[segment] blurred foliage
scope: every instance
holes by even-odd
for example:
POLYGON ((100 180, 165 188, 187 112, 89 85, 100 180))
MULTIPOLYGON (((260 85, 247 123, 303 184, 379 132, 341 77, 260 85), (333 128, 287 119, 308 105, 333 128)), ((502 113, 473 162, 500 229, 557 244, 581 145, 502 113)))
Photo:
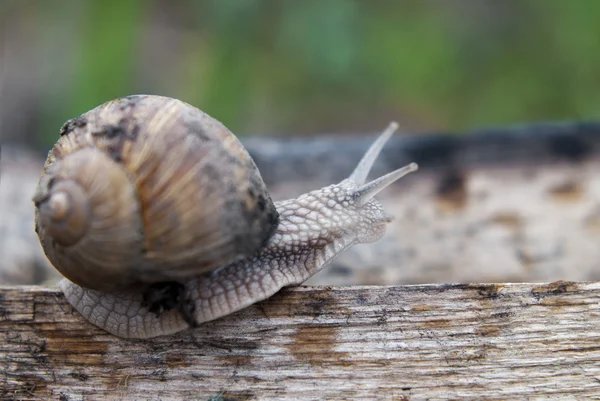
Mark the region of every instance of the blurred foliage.
POLYGON ((0 0, 0 21, 30 28, 5 31, 6 41, 13 35, 27 35, 25 43, 41 54, 35 69, 44 79, 38 80, 40 104, 37 131, 43 134, 44 143, 52 142, 61 123, 109 99, 133 93, 152 93, 177 97, 201 108, 239 134, 305 134, 329 132, 376 131, 393 118, 414 131, 440 130, 461 131, 476 127, 547 120, 590 119, 600 116, 600 23, 600 0, 368 0, 213 0, 209 1, 169 0, 0 0))

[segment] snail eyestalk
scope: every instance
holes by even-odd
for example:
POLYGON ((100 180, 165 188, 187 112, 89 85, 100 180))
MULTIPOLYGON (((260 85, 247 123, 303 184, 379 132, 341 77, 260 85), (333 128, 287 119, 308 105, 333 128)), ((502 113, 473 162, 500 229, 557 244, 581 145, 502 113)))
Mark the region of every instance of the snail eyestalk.
POLYGON ((384 131, 372 144, 362 158, 348 179, 360 187, 355 190, 354 195, 356 202, 361 205, 367 202, 382 190, 400 178, 411 172, 418 171, 418 166, 415 162, 404 167, 383 176, 366 184, 365 183, 369 173, 380 152, 394 132, 398 129, 398 122, 391 122, 384 131))
POLYGON ((415 162, 410 164, 372 181, 360 187, 354 191, 355 201, 361 205, 366 203, 381 191, 397 180, 410 173, 418 170, 418 166, 415 162))
POLYGON ((371 169, 381 150, 392 135, 398 128, 398 122, 391 122, 385 130, 370 147, 361 160, 353 172, 349 177, 355 184, 360 185, 364 184, 371 169))

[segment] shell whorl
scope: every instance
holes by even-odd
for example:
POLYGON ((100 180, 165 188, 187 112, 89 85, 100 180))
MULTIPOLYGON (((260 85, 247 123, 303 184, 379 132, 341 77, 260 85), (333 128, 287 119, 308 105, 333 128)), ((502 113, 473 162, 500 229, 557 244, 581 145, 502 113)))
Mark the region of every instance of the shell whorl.
POLYGON ((63 246, 71 246, 75 244, 82 238, 86 231, 88 226, 89 206, 86 195, 80 186, 75 182, 69 180, 53 184, 47 188, 47 194, 40 194, 35 201, 39 209, 40 223, 42 226, 47 227, 47 232, 59 244, 63 246))
POLYGON ((278 220, 277 213, 259 173, 250 156, 235 136, 220 123, 201 111, 183 102, 167 97, 139 95, 119 99, 106 103, 66 123, 61 130, 61 136, 49 154, 34 200, 36 207, 36 230, 48 258, 67 278, 85 287, 105 291, 119 289, 135 284, 179 280, 211 271, 232 260, 252 254, 262 247, 275 230, 278 220))
POLYGON ((92 148, 85 148, 75 151, 49 166, 34 198, 37 208, 37 222, 36 227, 44 248, 54 264, 67 278, 89 288, 107 288, 131 281, 130 277, 122 275, 127 271, 127 266, 138 264, 141 247, 141 224, 139 216, 137 199, 129 178, 122 167, 110 159, 106 154, 92 148))

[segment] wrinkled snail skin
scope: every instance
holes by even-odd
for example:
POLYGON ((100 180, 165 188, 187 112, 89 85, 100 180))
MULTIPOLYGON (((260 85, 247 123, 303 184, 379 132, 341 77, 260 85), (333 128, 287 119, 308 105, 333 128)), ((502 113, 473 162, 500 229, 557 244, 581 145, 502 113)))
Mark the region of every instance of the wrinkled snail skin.
MULTIPOLYGON (((280 219, 276 232, 265 246, 254 255, 224 266, 213 273, 189 279, 185 285, 188 298, 193 304, 193 316, 196 323, 210 321, 237 311, 271 296, 283 287, 300 284, 322 269, 344 250, 355 244, 375 242, 383 236, 387 225, 393 219, 386 215, 380 203, 373 198, 377 193, 399 178, 419 168, 414 163, 366 184, 365 179, 378 153, 396 128, 393 123, 371 147, 353 174, 342 182, 303 195, 295 199, 275 202, 280 219)), ((171 310, 157 316, 144 307, 140 292, 104 293, 83 288, 65 279, 60 284, 70 303, 92 323, 117 336, 128 338, 148 338, 176 333, 190 326, 178 311, 171 310)))

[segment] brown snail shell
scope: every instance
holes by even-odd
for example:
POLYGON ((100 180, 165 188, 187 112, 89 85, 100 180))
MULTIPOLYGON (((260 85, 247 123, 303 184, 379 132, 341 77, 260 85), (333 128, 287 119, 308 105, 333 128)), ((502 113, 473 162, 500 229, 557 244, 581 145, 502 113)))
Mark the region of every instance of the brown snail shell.
POLYGON ((161 96, 135 95, 110 101, 66 123, 61 130, 59 139, 48 155, 34 198, 36 209, 36 231, 46 255, 56 268, 68 279, 86 288, 105 291, 120 290, 134 285, 181 280, 212 271, 236 259, 256 253, 273 234, 278 222, 278 215, 259 172, 248 152, 234 135, 220 123, 195 107, 178 100, 161 96))

